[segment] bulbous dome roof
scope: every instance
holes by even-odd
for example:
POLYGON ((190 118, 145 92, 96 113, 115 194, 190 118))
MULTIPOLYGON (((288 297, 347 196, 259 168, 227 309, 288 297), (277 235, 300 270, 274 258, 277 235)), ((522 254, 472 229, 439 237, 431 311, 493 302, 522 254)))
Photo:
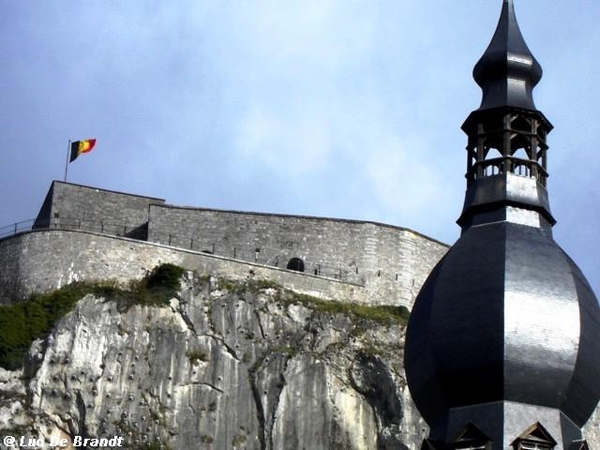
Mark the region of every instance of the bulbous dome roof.
POLYGON ((431 429, 432 442, 449 443, 456 449, 455 433, 467 422, 476 423, 497 449, 507 449, 517 436, 514 422, 543 416, 549 421, 561 449, 581 438, 580 429, 592 414, 600 398, 600 309, 596 298, 580 270, 553 240, 551 227, 555 221, 550 211, 546 187, 546 135, 553 128, 533 103, 532 90, 541 78, 542 70, 525 43, 516 22, 512 0, 504 0, 501 17, 491 43, 474 69, 474 77, 483 90, 482 105, 468 117, 463 129, 469 137, 467 148, 467 190, 461 219, 462 235, 430 274, 415 301, 407 329, 405 348, 405 372, 413 400, 431 429))
POLYGON ((405 353, 405 368, 411 393, 419 410, 430 425, 441 419, 450 408, 505 400, 557 408, 580 427, 586 422, 600 398, 600 312, 596 298, 579 269, 552 239, 550 229, 538 228, 504 221, 469 228, 434 269, 417 297, 408 326, 405 353))

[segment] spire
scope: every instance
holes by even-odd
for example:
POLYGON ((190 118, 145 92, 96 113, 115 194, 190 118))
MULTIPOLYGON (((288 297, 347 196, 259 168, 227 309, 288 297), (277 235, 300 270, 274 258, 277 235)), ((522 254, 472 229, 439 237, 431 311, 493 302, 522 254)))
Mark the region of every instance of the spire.
POLYGON ((553 127, 533 103, 532 90, 542 77, 542 69, 525 42, 517 23, 512 0, 504 0, 499 22, 489 45, 483 55, 474 67, 473 75, 483 92, 481 106, 470 114, 462 127, 468 138, 467 189, 463 211, 458 222, 464 230, 470 226, 498 220, 515 220, 523 222, 525 215, 527 224, 538 224, 545 227, 554 225, 555 221, 550 211, 546 186, 548 174, 546 169, 547 135, 553 127))
POLYGON ((496 30, 488 47, 474 68, 473 77, 483 91, 482 101, 480 109, 486 109, 505 106, 509 106, 532 110, 536 110, 532 96, 532 89, 540 81, 542 74, 542 68, 530 51, 520 31, 515 15, 513 0, 504 0, 501 15, 496 30))
POLYGON ((581 428, 593 413, 600 398, 600 310, 597 299, 577 266, 554 241, 551 228, 555 221, 550 211, 547 189, 546 155, 548 148, 546 137, 553 127, 533 104, 532 91, 541 78, 541 68, 525 44, 516 21, 512 0, 504 0, 500 19, 490 44, 474 70, 474 78, 483 90, 483 104, 469 115, 462 128, 468 137, 465 203, 458 222, 462 229, 461 236, 431 272, 416 298, 407 327, 404 351, 406 380, 415 404, 430 427, 429 437, 423 442, 422 450, 482 449, 487 450, 566 450, 583 447, 581 428))

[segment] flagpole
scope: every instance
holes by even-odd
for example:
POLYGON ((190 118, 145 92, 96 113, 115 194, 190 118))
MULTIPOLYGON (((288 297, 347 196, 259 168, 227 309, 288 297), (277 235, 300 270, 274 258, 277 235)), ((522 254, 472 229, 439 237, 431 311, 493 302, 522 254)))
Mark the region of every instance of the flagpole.
POLYGON ((67 177, 69 161, 70 152, 71 144, 71 140, 69 140, 68 143, 67 154, 65 167, 64 182, 67 182, 67 177))

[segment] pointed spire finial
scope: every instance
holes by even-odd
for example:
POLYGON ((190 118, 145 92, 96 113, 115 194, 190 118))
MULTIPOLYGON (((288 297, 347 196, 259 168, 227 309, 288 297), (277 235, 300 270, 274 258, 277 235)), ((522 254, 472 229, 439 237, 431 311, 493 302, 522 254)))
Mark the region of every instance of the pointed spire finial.
POLYGON ((473 73, 474 78, 483 91, 482 103, 479 109, 487 109, 505 106, 510 106, 532 110, 536 110, 532 95, 533 88, 540 81, 542 74, 542 68, 530 51, 520 31, 515 15, 513 0, 504 0, 501 15, 496 30, 488 47, 474 68, 473 73))

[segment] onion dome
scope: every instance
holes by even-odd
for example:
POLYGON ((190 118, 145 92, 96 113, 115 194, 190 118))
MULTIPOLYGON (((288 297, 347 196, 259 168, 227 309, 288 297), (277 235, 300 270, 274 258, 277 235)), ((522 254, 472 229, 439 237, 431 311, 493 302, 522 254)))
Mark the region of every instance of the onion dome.
POLYGON ((412 311, 406 337, 405 365, 409 387, 416 405, 426 421, 431 425, 446 418, 452 408, 511 401, 557 409, 580 428, 593 412, 600 397, 600 315, 596 298, 585 278, 576 265, 553 240, 549 229, 524 225, 507 220, 474 227, 462 235, 432 272, 420 291, 412 311))
POLYGON ((581 271, 553 239, 552 230, 555 220, 551 214, 546 186, 546 135, 553 127, 533 104, 532 89, 540 81, 542 70, 525 43, 517 25, 512 0, 504 0, 499 24, 487 50, 475 67, 474 76, 484 93, 481 108, 472 112, 462 127, 468 137, 467 187, 464 206, 458 222, 462 229, 461 236, 430 274, 417 297, 408 324, 405 347, 405 369, 409 388, 414 402, 431 429, 426 447, 436 449, 463 448, 466 441, 476 442, 468 447, 504 450, 511 446, 519 450, 535 440, 538 449, 566 449, 581 438, 581 428, 592 414, 600 398, 600 311, 597 299, 581 271))

